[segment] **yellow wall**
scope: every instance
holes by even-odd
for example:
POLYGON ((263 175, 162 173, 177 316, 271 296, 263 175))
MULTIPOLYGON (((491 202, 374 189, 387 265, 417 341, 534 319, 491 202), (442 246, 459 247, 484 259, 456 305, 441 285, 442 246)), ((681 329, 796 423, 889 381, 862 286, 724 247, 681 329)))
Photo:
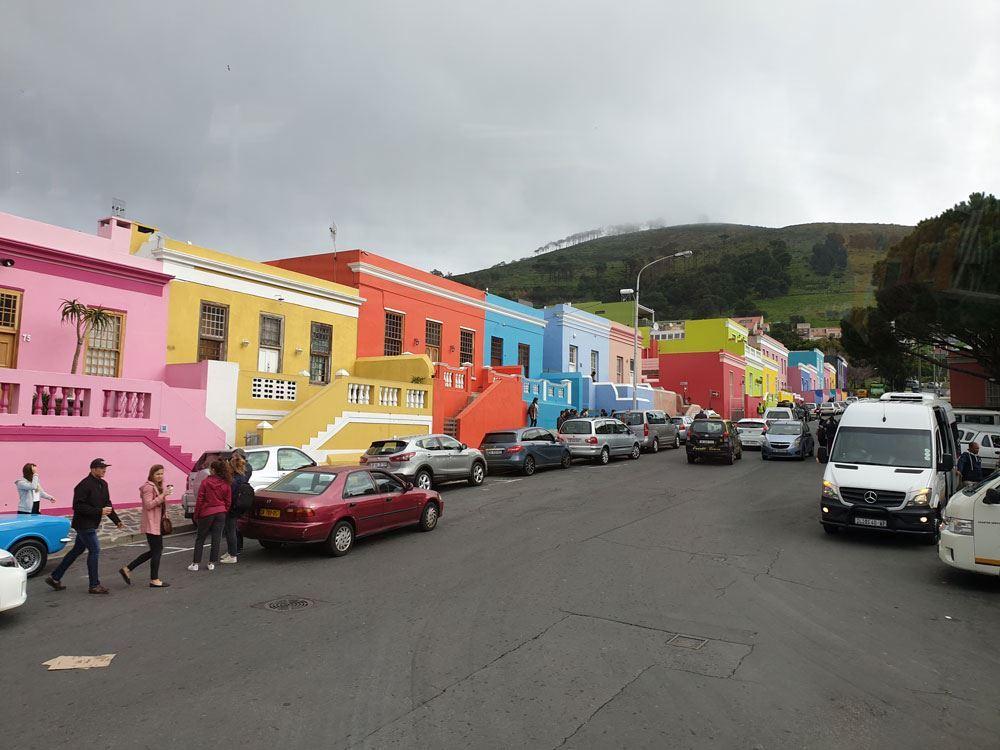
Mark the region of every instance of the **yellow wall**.
POLYGON ((661 340, 657 341, 659 353, 692 353, 725 350, 742 357, 748 334, 747 329, 727 318, 685 320, 685 337, 680 339, 661 340))

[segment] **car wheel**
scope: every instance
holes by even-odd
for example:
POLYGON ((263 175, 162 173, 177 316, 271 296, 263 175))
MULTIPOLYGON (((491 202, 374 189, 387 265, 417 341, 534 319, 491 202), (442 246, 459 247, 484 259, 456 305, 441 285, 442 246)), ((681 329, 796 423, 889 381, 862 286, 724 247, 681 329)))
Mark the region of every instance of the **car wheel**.
POLYGON ((561 468, 566 469, 570 468, 572 461, 572 457, 571 453, 567 451, 563 455, 560 464, 561 468))
POLYGON ((672 447, 674 450, 679 449, 680 445, 680 440, 679 436, 675 434, 675 436, 672 447))
POLYGON ((601 451, 599 457, 595 460, 600 464, 604 465, 608 464, 610 460, 610 455, 608 447, 604 447, 601 451))
POLYGON ((639 444, 635 443, 631 452, 630 457, 633 460, 639 460, 641 453, 641 448, 639 444))
POLYGON ((726 463, 729 465, 733 465, 735 462, 735 458, 734 453, 735 452, 731 451, 730 452, 727 456, 726 463))
POLYGON ((530 476, 534 474, 536 469, 536 466, 534 458, 530 456, 526 457, 524 462, 522 471, 526 476, 530 476))
POLYGON ((47 550, 44 544, 37 540, 24 540, 12 546, 9 550, 10 554, 14 557, 18 565, 26 571, 28 577, 35 576, 43 570, 47 561, 47 550))
POLYGON ((695 463, 695 457, 688 453, 687 457, 687 461, 690 465, 691 464, 695 463))
POLYGON ((434 502, 428 502, 424 508, 419 523, 419 529, 423 532, 428 532, 433 530, 437 525, 439 517, 438 505, 434 502))
POLYGON ((282 543, 280 542, 268 540, 258 540, 261 547, 266 550, 277 550, 282 547, 282 543))
POLYGON ((823 523, 822 525, 825 533, 829 535, 835 535, 840 534, 841 528, 832 524, 823 523))
POLYGON ((484 482, 486 471, 484 464, 479 461, 473 462, 473 465, 468 480, 469 486, 479 486, 484 482))
POLYGON ((419 489, 424 490, 431 490, 433 486, 433 478, 430 472, 425 469, 420 469, 414 477, 414 486, 419 489))
POLYGON ((739 460, 742 460, 743 454, 742 445, 736 457, 738 461, 739 460))
POLYGON ((660 449, 659 440, 658 438, 654 437, 650 450, 651 453, 658 453, 660 449))
POLYGON ((328 552, 335 557, 343 556, 349 553, 353 547, 354 541, 354 529, 350 522, 343 520, 336 523, 327 541, 328 552))

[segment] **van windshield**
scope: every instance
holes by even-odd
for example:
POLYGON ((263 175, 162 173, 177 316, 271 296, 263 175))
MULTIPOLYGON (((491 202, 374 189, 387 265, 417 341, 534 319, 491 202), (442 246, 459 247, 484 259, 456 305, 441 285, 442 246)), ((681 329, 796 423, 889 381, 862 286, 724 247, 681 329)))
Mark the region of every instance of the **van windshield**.
POLYGON ((929 430, 862 427, 842 427, 837 431, 832 454, 829 460, 836 462, 871 465, 923 468, 931 468, 933 455, 931 434, 929 430))

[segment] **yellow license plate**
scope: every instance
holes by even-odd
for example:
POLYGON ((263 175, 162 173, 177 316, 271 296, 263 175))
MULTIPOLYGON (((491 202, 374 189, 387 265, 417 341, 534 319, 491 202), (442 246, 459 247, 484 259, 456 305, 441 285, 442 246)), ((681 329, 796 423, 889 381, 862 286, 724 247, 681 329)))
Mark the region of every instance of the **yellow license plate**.
POLYGON ((278 509, 260 509, 258 512, 259 517, 266 518, 281 518, 281 511, 278 509))

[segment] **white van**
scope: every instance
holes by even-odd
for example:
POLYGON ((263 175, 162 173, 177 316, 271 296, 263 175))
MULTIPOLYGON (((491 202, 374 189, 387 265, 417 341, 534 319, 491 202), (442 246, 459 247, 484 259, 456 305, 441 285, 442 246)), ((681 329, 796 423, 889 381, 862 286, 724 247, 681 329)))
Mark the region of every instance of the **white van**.
POLYGON ((954 567, 995 576, 1000 575, 1000 476, 994 476, 963 490, 951 497, 944 510, 939 545, 939 556, 942 561, 954 567))
POLYGON ((981 409, 977 409, 959 408, 954 410, 957 423, 961 424, 977 425, 1000 426, 1000 411, 981 409))
POLYGON ((886 393, 876 402, 859 402, 851 405, 841 418, 833 446, 818 449, 819 460, 826 465, 822 487, 821 522, 826 533, 834 534, 845 528, 872 529, 923 536, 928 543, 936 542, 938 530, 938 507, 956 492, 957 478, 953 468, 957 451, 957 431, 950 405, 927 394, 886 393))

